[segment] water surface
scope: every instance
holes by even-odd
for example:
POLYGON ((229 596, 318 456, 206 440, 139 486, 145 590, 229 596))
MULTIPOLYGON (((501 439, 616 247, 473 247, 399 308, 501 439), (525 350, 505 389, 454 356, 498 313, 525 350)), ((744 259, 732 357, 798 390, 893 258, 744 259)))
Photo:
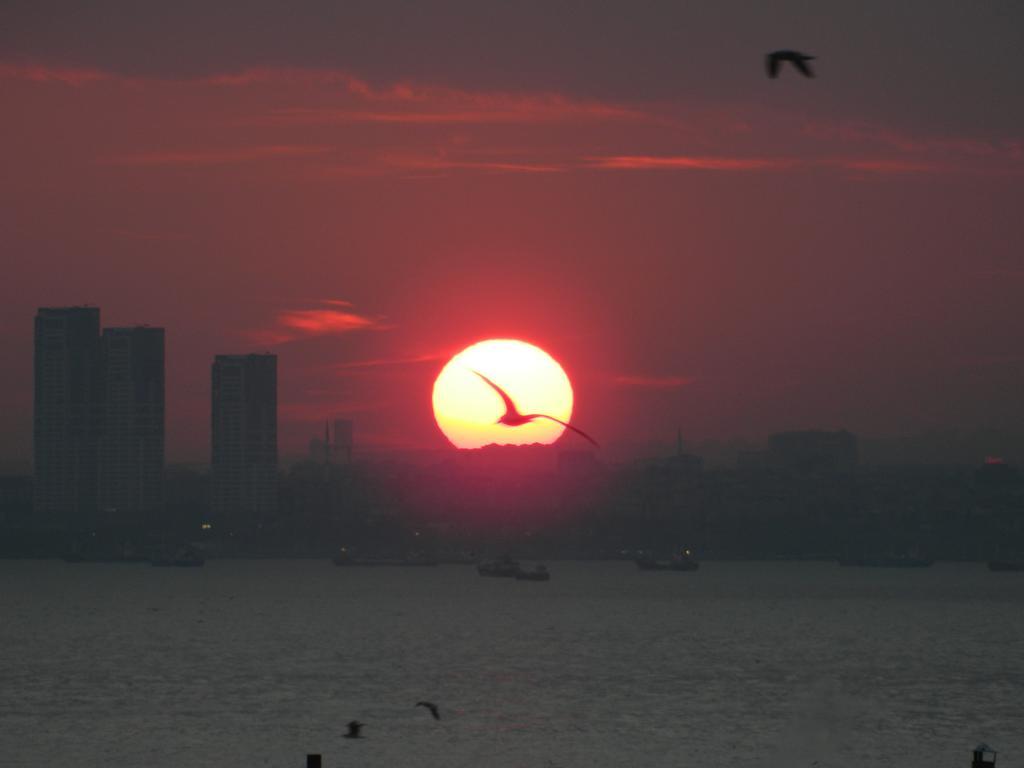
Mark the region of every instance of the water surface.
POLYGON ((323 752, 325 766, 733 766, 905 766, 909 768, 968 767, 972 745, 983 739, 1000 749, 1000 766, 1024 766, 1024 574, 992 574, 979 564, 942 564, 919 570, 841 568, 829 563, 704 563, 699 573, 642 573, 629 563, 548 563, 554 577, 548 584, 481 578, 470 567, 404 568, 339 568, 317 561, 220 561, 195 569, 21 561, 0 562, 0 766, 65 766, 303 766, 306 751, 323 752), (345 722, 355 718, 367 723, 362 741, 341 739, 345 722), (441 704, 441 723, 413 704, 422 698, 441 704))

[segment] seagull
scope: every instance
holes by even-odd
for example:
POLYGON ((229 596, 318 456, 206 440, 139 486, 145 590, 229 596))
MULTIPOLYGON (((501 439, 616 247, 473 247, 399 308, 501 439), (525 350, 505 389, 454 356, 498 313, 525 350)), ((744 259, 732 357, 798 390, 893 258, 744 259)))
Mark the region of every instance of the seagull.
POLYGON ((420 706, 424 707, 428 709, 435 720, 440 720, 441 718, 439 713, 439 709, 437 705, 433 703, 425 701, 418 701, 415 706, 420 707, 420 706))
POLYGON ((347 724, 348 730, 342 737, 352 739, 357 738, 362 738, 361 733, 361 728, 365 725, 355 719, 347 724))
POLYGON ((541 418, 550 420, 572 430, 597 447, 597 442, 583 431, 571 425, 552 416, 544 414, 521 414, 512 400, 506 392, 487 377, 477 371, 472 371, 497 392, 503 400, 506 410, 504 414, 498 419, 497 423, 512 427, 520 426, 541 418))
POLYGON ((787 61, 792 63, 805 77, 813 78, 815 76, 806 62, 816 57, 790 50, 777 50, 766 55, 766 63, 767 73, 769 77, 775 79, 778 75, 779 69, 782 63, 787 61))

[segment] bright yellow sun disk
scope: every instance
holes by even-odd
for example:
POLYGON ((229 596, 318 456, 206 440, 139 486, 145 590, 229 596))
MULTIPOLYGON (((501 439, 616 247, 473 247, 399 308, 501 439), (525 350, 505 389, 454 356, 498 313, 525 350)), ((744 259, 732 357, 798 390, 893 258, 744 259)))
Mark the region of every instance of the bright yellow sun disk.
POLYGON ((553 444, 566 428, 548 419, 540 419, 515 428, 496 423, 506 410, 499 394, 473 372, 478 371, 506 391, 522 414, 542 413, 569 423, 573 405, 572 387, 564 370, 548 353, 530 343, 509 339, 493 339, 474 344, 456 355, 447 363, 435 381, 432 398, 435 420, 446 437, 458 448, 479 448, 489 444, 519 445, 536 443, 553 444))

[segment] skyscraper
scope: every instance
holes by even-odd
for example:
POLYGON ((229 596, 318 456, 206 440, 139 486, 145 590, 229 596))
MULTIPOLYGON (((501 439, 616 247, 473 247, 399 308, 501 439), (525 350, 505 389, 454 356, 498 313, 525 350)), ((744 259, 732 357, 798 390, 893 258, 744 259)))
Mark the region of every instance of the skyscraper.
POLYGON ((97 500, 97 460, 99 431, 102 414, 102 383, 98 307, 71 307, 67 308, 39 308, 35 319, 34 358, 34 477, 33 506, 40 523, 58 527, 83 528, 92 524, 97 500))
POLYGON ((99 507, 102 521, 113 524, 140 524, 151 520, 162 509, 165 432, 165 398, 164 329, 147 327, 104 328, 101 339, 104 389, 104 404, 99 456, 99 507))
POLYGON ((212 368, 212 449, 211 476, 213 489, 212 508, 218 522, 235 528, 244 527, 274 512, 277 505, 277 357, 269 354, 216 355, 212 368))

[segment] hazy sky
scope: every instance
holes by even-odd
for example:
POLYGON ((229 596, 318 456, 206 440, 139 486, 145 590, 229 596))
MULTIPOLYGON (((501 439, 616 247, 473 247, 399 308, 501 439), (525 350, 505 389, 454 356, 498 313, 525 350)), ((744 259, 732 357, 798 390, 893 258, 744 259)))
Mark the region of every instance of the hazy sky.
POLYGON ((208 456, 209 364, 214 353, 272 350, 280 356, 282 449, 299 449, 327 414, 355 417, 359 441, 384 446, 443 447, 430 412, 430 385, 446 357, 479 338, 511 335, 543 345, 564 364, 577 389, 576 421, 605 442, 669 437, 677 424, 691 437, 755 436, 783 428, 843 426, 866 434, 895 434, 942 426, 1024 428, 1024 98, 1024 3, 1000 1, 701 3, 412 2, 278 3, 8 2, 0 8, 0 224, 1 460, 30 455, 32 318, 38 305, 97 304, 105 325, 145 323, 167 327, 169 457, 208 456), (764 77, 763 53, 785 46, 815 54, 816 79, 764 77))

